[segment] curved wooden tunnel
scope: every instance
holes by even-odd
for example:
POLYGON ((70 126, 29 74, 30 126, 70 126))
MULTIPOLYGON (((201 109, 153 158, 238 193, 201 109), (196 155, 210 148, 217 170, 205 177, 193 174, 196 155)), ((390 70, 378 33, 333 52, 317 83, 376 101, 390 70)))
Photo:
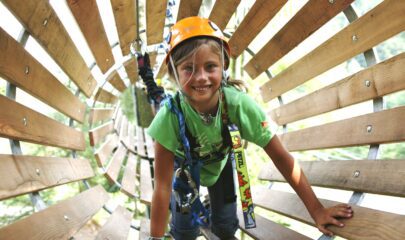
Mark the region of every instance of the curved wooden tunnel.
MULTIPOLYGON (((111 0, 110 2, 123 59, 116 60, 105 30, 100 10, 95 0, 67 0, 67 5, 87 43, 95 60, 93 67, 88 66, 55 8, 46 0, 25 1, 19 0, 2 0, 1 5, 15 16, 23 27, 18 39, 0 27, 0 76, 8 83, 6 95, 0 95, 0 137, 10 139, 11 154, 0 154, 0 201, 29 193, 37 212, 6 226, 0 227, 0 239, 76 239, 89 238, 84 227, 103 208, 112 214, 99 231, 89 236, 99 239, 127 239, 131 227, 139 231, 139 239, 148 237, 148 216, 140 217, 122 206, 110 210, 107 203, 111 197, 101 185, 91 186, 85 181, 86 191, 47 207, 38 193, 42 190, 95 177, 98 173, 89 163, 94 160, 111 185, 116 186, 133 201, 150 206, 153 187, 153 140, 143 131, 147 126, 146 114, 151 114, 138 74, 136 62, 130 47, 142 37, 147 46, 163 43, 164 30, 174 2, 178 8, 177 20, 199 14, 203 0, 177 1, 145 1, 143 10, 135 0, 111 0), (62 83, 25 48, 28 38, 34 38, 75 86, 62 83), (148 109, 137 115, 138 124, 131 123, 123 113, 118 98, 128 87, 136 98, 136 106, 148 109), (16 90, 22 90, 61 113, 66 121, 42 113, 16 100, 16 90), (35 156, 21 152, 24 142, 64 149, 65 156, 35 156), (94 159, 77 158, 77 151, 84 151, 90 148, 94 151, 94 159), (102 83, 97 83, 92 70, 96 66, 105 76, 102 83), (140 11, 144 11, 146 27, 140 36, 140 11), (88 123, 90 127, 88 133, 90 146, 86 145, 87 132, 82 130, 88 123), (118 71, 125 71, 125 79, 118 71)), ((387 108, 383 104, 385 96, 405 90, 405 55, 398 50, 394 56, 379 61, 373 48, 382 42, 394 38, 399 34, 404 45, 405 15, 405 1, 387 0, 375 5, 366 13, 358 17, 352 6, 354 0, 311 0, 304 4, 288 22, 242 66, 240 62, 252 42, 281 11, 288 4, 287 0, 257 0, 252 3, 239 25, 233 30, 229 40, 234 64, 244 69, 253 81, 263 78, 263 73, 267 72, 267 78, 260 88, 263 102, 278 105, 268 110, 273 121, 285 130, 279 136, 290 152, 312 150, 333 149, 341 151, 350 146, 368 146, 366 159, 335 160, 331 161, 298 159, 311 184, 315 186, 352 191, 349 202, 353 205, 355 216, 345 222, 345 228, 330 227, 336 234, 347 239, 402 239, 405 234, 405 213, 394 213, 362 206, 360 201, 368 193, 405 198, 405 159, 401 156, 394 156, 395 160, 378 158, 379 146, 388 143, 399 143, 403 148, 405 139, 405 105, 387 108), (342 13, 351 23, 276 75, 268 71, 281 59, 336 17, 342 13), (311 91, 293 101, 287 101, 283 97, 359 54, 364 56, 366 65, 363 69, 311 91), (372 100, 373 111, 339 120, 325 120, 325 114, 372 100), (308 118, 317 119, 318 125, 291 131, 286 127, 308 118)), ((309 225, 315 225, 297 195, 267 188, 257 188, 253 195, 257 207, 273 211, 309 225)), ((267 217, 257 215, 258 228, 245 230, 241 219, 240 230, 255 239, 311 239, 305 235, 274 222, 267 217)), ((207 14, 224 32, 243 1, 239 0, 217 0, 207 14)), ((274 183, 285 181, 271 163, 260 172, 259 179, 274 183)), ((157 78, 165 78, 165 65, 156 63, 159 53, 151 53, 157 78)), ((216 239, 206 228, 203 233, 207 239, 216 239)), ((328 207, 337 201, 321 200, 328 207)))

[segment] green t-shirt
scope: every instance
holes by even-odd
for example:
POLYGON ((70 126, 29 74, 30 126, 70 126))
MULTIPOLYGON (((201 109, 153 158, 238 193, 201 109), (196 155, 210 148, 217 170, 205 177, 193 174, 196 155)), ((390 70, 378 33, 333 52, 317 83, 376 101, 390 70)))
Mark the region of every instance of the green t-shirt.
MULTIPOLYGON (((223 142, 221 131, 223 125, 220 111, 210 125, 205 125, 199 115, 180 94, 180 103, 190 134, 196 139, 197 145, 194 150, 198 155, 203 163, 200 174, 200 181, 202 186, 212 186, 217 180, 226 163, 227 157, 231 147, 222 148, 223 142), (216 156, 226 156, 221 159, 216 159, 216 156), (217 154, 221 149, 225 152, 221 154, 217 154)), ((254 100, 250 98, 247 94, 232 87, 227 86, 223 88, 228 113, 228 117, 230 121, 238 126, 242 138, 261 147, 266 146, 271 139, 272 135, 267 123, 266 116, 254 100)), ((183 158, 184 154, 179 133, 179 125, 177 117, 169 108, 167 103, 161 107, 148 129, 147 133, 154 139, 167 149, 176 155, 183 158)))

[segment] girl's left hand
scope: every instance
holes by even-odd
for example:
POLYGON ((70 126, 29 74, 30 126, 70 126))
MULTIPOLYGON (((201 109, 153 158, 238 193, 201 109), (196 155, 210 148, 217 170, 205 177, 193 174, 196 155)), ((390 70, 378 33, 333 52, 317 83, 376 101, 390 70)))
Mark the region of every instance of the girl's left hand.
POLYGON ((333 236, 333 232, 332 232, 325 227, 328 225, 335 225, 339 227, 344 227, 344 224, 336 218, 351 218, 353 215, 353 210, 352 210, 350 205, 346 204, 341 204, 328 208, 323 208, 323 207, 317 210, 313 213, 313 217, 315 221, 316 225, 317 228, 323 233, 329 236, 333 236))

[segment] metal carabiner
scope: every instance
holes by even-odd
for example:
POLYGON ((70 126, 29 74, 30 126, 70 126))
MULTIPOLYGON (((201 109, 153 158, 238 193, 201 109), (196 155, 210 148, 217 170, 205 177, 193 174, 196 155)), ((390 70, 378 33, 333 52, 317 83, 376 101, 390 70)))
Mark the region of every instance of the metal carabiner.
POLYGON ((196 185, 190 173, 187 169, 178 168, 175 173, 175 179, 180 181, 184 181, 181 175, 182 173, 186 176, 187 180, 187 184, 192 190, 193 191, 189 193, 184 196, 181 196, 181 195, 177 190, 173 189, 173 194, 182 214, 187 214, 191 212, 191 207, 192 205, 199 195, 199 193, 196 185))

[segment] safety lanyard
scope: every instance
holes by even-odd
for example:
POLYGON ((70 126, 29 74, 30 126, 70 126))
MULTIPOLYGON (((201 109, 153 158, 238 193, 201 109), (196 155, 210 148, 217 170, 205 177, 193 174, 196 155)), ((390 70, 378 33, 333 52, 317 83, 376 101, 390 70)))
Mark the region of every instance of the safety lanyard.
POLYGON ((242 140, 240 133, 237 126, 235 124, 231 124, 228 119, 227 110, 223 92, 222 95, 222 109, 223 107, 222 116, 224 124, 227 124, 231 139, 232 143, 232 147, 231 160, 235 162, 238 179, 240 196, 242 209, 244 218, 245 227, 246 229, 255 228, 256 225, 253 202, 251 194, 250 186, 250 182, 248 174, 247 167, 244 150, 241 140, 242 140))

